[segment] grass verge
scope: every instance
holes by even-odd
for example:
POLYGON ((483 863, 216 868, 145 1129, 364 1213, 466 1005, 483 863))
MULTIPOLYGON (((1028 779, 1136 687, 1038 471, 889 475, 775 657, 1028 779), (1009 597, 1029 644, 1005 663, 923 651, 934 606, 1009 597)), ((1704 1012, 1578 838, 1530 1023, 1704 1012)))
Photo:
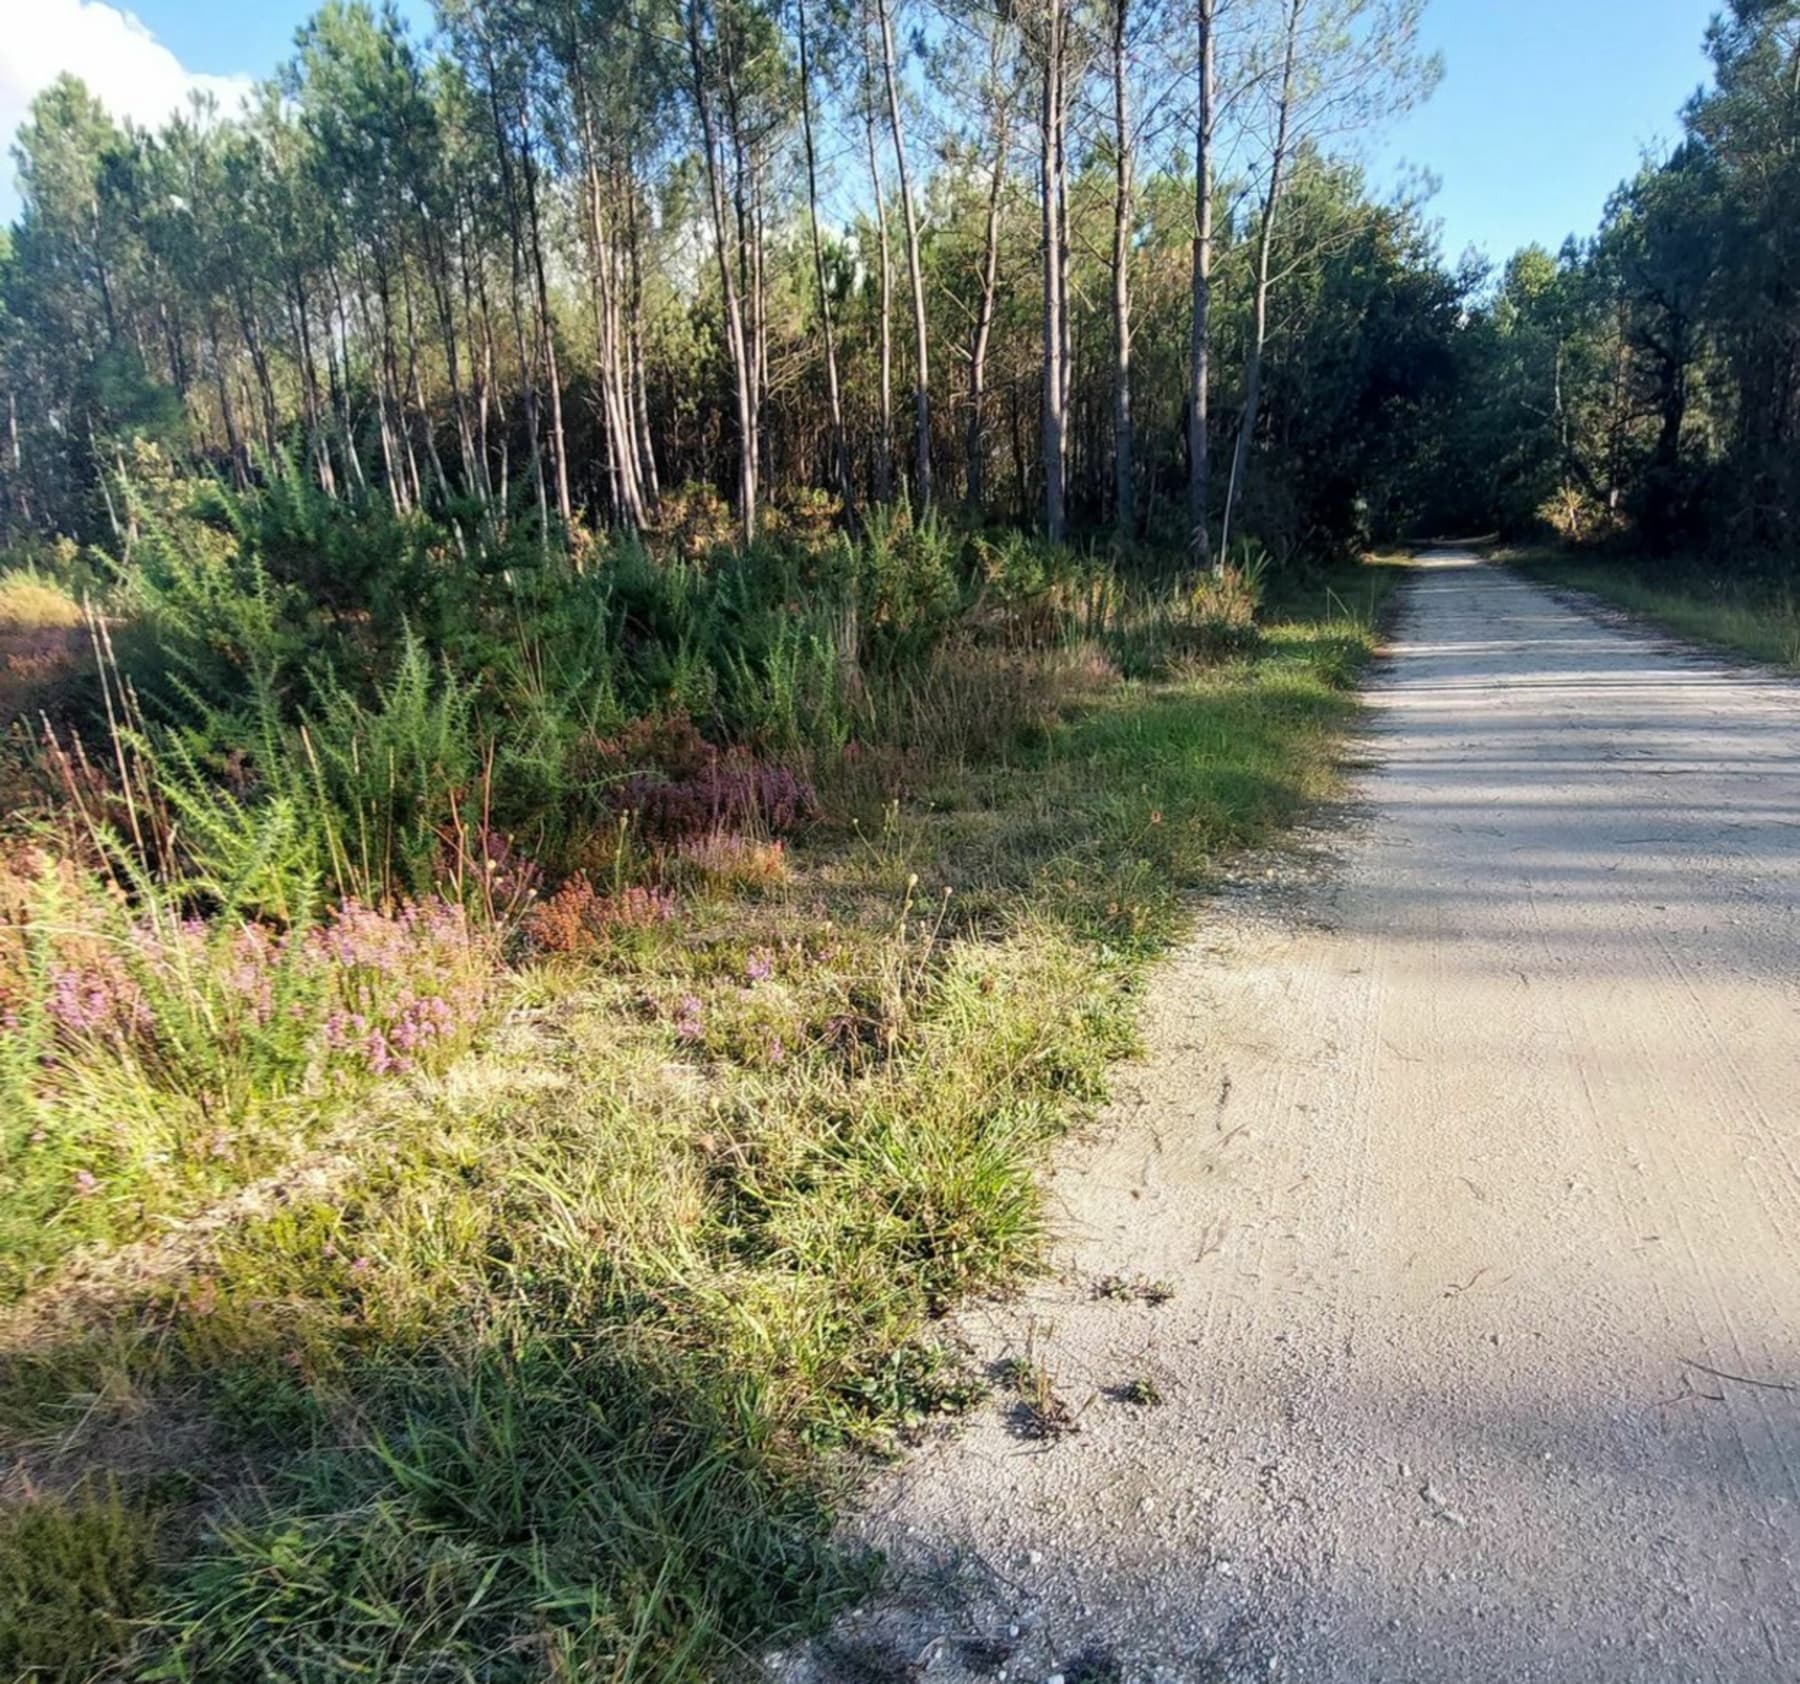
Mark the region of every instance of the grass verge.
POLYGON ((16 1469, 0 1514, 0 1660, 39 1678, 687 1678, 715 1673, 829 1616, 871 1570, 832 1549, 830 1515, 863 1454, 891 1450, 929 1417, 967 1405, 972 1383, 933 1335, 933 1317, 971 1291, 1005 1286, 1035 1263, 1045 1230, 1037 1173, 1050 1144, 1103 1097, 1108 1066, 1133 1048, 1138 987, 1223 854, 1262 842, 1328 788, 1372 626, 1385 575, 1310 590, 1246 657, 1132 682, 1073 652, 1048 729, 935 769, 907 799, 887 799, 880 773, 850 768, 827 808, 849 816, 776 863, 697 867, 678 916, 612 932, 600 954, 542 959, 515 976, 494 1026, 457 1062, 410 1077, 322 1156, 293 1166, 214 1223, 112 1253, 89 1271, 40 1284, 0 1328, 0 1430, 16 1469), (102 1610, 94 1620, 45 1619, 32 1588, 53 1559, 64 1605, 102 1610))
POLYGON ((1641 564, 1585 557, 1547 549, 1501 551, 1499 558, 1538 582, 1591 594, 1682 638, 1789 668, 1800 668, 1800 604, 1790 592, 1748 586, 1701 564, 1678 565, 1664 563, 1647 576, 1641 564))

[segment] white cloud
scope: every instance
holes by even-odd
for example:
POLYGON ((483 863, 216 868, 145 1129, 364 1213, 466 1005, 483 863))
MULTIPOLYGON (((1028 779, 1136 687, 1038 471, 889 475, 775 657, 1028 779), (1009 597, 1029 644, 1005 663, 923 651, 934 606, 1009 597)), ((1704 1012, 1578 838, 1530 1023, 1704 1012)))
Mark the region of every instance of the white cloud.
POLYGON ((115 119, 130 118, 143 126, 154 126, 185 105, 190 91, 212 93, 222 112, 234 112, 253 83, 249 75, 217 75, 192 72, 130 11, 94 0, 9 0, 7 23, 0 30, 0 148, 8 152, 0 167, 0 220, 9 220, 19 209, 10 147, 35 95, 65 72, 79 76, 115 119))

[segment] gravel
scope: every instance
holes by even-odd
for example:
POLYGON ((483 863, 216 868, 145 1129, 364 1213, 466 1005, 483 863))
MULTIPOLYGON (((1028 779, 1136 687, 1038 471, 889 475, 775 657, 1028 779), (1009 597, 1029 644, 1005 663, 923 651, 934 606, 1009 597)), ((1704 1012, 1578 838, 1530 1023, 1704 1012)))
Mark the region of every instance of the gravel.
POLYGON ((1370 689, 1370 736, 1352 817, 1292 857, 1242 872, 1153 990, 1145 1062, 1123 1073, 1104 1127, 1065 1150, 1051 1183, 1062 1235, 1053 1277, 958 1321, 980 1361, 1031 1351, 1079 1418, 1081 1432, 1036 1445, 1014 1438, 998 1403, 881 1478, 846 1532, 890 1561, 882 1592, 819 1642, 770 1662, 788 1684, 879 1678, 1441 1684, 1800 1680, 1800 1106, 1799 1102, 1800 690, 1782 679, 1692 655, 1463 555, 1422 562, 1388 661, 1370 689), (1106 1277, 1170 1282, 1164 1304, 1094 1290, 1106 1277), (1165 1405, 1131 1408, 1106 1394, 1142 1378, 1165 1405))

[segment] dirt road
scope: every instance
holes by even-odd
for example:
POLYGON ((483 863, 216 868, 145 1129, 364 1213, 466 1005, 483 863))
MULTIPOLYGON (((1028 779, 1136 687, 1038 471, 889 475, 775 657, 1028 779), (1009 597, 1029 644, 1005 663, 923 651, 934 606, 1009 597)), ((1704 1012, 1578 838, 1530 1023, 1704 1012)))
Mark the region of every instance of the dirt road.
POLYGON ((1156 988, 1148 1062, 1128 1073, 1106 1128, 1060 1166, 1061 1277, 966 1325, 984 1356, 1029 1355, 1079 1420, 1072 1435, 1032 1441, 998 1404, 884 1481, 860 1526, 894 1561, 896 1587, 791 1667, 800 1675, 1303 1681, 1320 1684, 1491 1684, 1800 1681, 1800 686, 1670 650, 1463 557, 1424 563, 1371 701, 1372 728, 1354 816, 1301 884, 1226 896, 1156 988), (1120 1297, 1106 1277, 1173 1288, 1167 1303, 1120 1297))

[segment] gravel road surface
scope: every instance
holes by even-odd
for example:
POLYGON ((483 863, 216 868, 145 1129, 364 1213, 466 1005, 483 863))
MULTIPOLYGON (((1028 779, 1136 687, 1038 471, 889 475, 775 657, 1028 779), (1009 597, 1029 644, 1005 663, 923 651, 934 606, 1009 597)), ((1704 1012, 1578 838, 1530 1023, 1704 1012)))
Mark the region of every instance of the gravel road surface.
POLYGON ((881 1480, 853 1527, 892 1563, 882 1595, 778 1670, 793 1679, 1292 1680, 1313 1684, 1575 1684, 1800 1681, 1800 686, 1683 652, 1463 555, 1422 561, 1371 702, 1349 818, 1311 838, 1301 857, 1211 903, 1193 944, 1158 975, 1145 1062, 1125 1072, 1104 1125, 1062 1154, 1053 1186, 1061 1236, 1055 1277, 960 1322, 980 1361, 1022 1358, 1042 1371, 1076 1428, 1043 1440, 1005 1395, 881 1480))

